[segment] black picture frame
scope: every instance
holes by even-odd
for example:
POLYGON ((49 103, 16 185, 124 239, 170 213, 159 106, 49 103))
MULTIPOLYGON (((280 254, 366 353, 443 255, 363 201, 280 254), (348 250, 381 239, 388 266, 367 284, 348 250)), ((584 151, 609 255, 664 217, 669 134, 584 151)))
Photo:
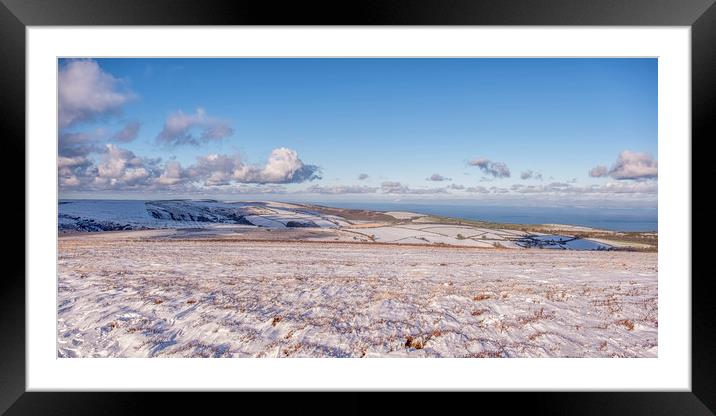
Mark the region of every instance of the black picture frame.
MULTIPOLYGON (((692 39, 692 143, 707 143, 714 135, 710 123, 716 104, 715 72, 716 64, 716 7, 713 0, 513 0, 509 2, 465 0, 445 1, 408 1, 294 2, 149 0, 0 0, 0 123, 4 154, 9 161, 2 164, 3 177, 9 190, 4 199, 11 202, 12 218, 6 222, 6 271, 0 280, 0 412, 11 414, 106 414, 142 413, 158 402, 185 410, 203 400, 187 394, 174 394, 171 399, 135 393, 53 393, 25 392, 25 227, 32 219, 25 216, 25 183, 19 180, 19 173, 25 170, 25 132, 25 27, 31 26, 112 25, 497 25, 690 26, 692 39)), ((516 410, 554 414, 716 414, 716 358, 715 333, 716 311, 711 273, 697 273, 695 267, 692 276, 669 276, 692 280, 692 387, 690 392, 521 393, 524 397, 513 397, 515 393, 482 394, 472 409, 476 411, 496 405, 508 413, 516 410)), ((409 399, 381 405, 381 410, 408 412, 434 407, 442 412, 451 411, 458 402, 422 400, 414 407, 409 399)), ((342 413, 365 413, 374 409, 369 399, 347 392, 334 398, 342 413)), ((317 399, 311 397, 271 401, 271 410, 316 408, 317 399)), ((709 152, 692 152, 692 178, 704 177, 712 162, 697 163, 709 152)), ((704 219, 693 199, 704 193, 698 192, 692 196, 692 219, 704 219)), ((213 398, 205 411, 219 403, 213 398)), ((694 240, 692 253, 698 251, 694 240)))

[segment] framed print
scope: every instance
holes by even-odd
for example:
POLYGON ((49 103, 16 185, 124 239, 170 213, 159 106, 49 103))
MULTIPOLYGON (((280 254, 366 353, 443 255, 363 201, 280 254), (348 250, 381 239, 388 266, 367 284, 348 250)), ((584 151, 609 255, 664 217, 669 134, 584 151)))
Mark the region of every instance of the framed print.
MULTIPOLYGON (((523 4, 496 7, 480 2, 399 6, 361 4, 353 13, 340 14, 324 7, 274 10, 247 3, 176 7, 175 3, 3 2, 3 121, 9 140, 8 153, 25 164, 8 170, 12 211, 25 213, 24 239, 24 261, 8 275, 3 292, 3 408, 11 414, 46 412, 94 412, 95 403, 106 400, 116 412, 136 411, 118 391, 429 391, 531 392, 530 411, 611 412, 711 414, 714 408, 713 320, 709 274, 693 273, 693 223, 694 167, 693 138, 706 137, 713 100, 714 24, 716 10, 710 2, 523 4), (9 174, 24 170, 24 188, 9 174), (68 393, 89 395, 82 405, 68 393)), ((362 396, 351 396, 352 412, 369 409, 362 396)), ((504 404, 504 395, 487 395, 486 400, 504 404)))

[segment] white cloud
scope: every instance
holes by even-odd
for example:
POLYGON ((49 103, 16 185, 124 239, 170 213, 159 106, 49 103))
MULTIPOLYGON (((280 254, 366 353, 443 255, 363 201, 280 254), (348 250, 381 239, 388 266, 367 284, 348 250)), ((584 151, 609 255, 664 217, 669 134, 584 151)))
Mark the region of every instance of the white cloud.
POLYGON ((426 180, 431 181, 439 181, 437 182, 445 181, 449 181, 452 179, 443 176, 437 173, 435 173, 426 179, 426 180))
POLYGON ((132 152, 127 150, 108 143, 106 152, 103 157, 101 162, 97 166, 97 174, 94 179, 94 185, 112 188, 125 188, 130 187, 145 186, 149 184, 151 179, 156 173, 155 161, 139 158, 132 152))
POLYGON ((65 157, 86 156, 90 153, 102 152, 105 151, 105 147, 99 144, 100 140, 105 139, 106 133, 101 129, 90 132, 60 132, 58 135, 58 154, 65 157))
POLYGON ((643 179, 656 178, 658 174, 658 168, 657 163, 650 154, 644 153, 634 152, 626 150, 620 154, 615 164, 610 171, 610 176, 616 179, 643 179))
POLYGON ((381 184, 381 191, 385 193, 392 194, 436 194, 447 193, 446 188, 412 188, 399 182, 386 181, 381 184))
POLYGON ((79 166, 84 165, 91 162, 89 159, 83 156, 72 157, 68 157, 58 156, 58 169, 62 170, 65 169, 70 169, 79 166))
POLYGON ((523 171, 520 176, 522 180, 533 179, 540 180, 540 182, 543 178, 542 174, 538 172, 535 172, 531 170, 526 170, 528 171, 523 171))
POLYGON ((135 97, 133 93, 122 89, 124 84, 121 80, 102 70, 97 62, 92 60, 71 60, 60 68, 58 75, 58 122, 61 129, 86 121, 90 121, 102 116, 119 112, 124 104, 135 97))
POLYGON ((605 177, 609 175, 609 170, 606 166, 600 165, 593 167, 589 172, 589 176, 594 177, 605 177))
POLYGON ((58 179, 61 187, 76 187, 82 184, 82 180, 90 175, 91 175, 91 169, 93 166, 93 162, 85 156, 76 156, 72 157, 58 156, 58 179))
POLYGON ((71 175, 67 177, 60 177, 59 180, 60 186, 65 187, 75 187, 81 184, 81 182, 78 178, 78 177, 74 175, 71 175))
POLYGON ((381 190, 386 193, 407 193, 409 189, 407 186, 399 182, 391 181, 385 181, 381 183, 381 190))
POLYGON ((171 186, 176 185, 183 182, 187 180, 186 174, 182 168, 180 163, 176 161, 168 161, 165 165, 163 170, 156 182, 160 185, 166 185, 171 186))
POLYGON ((336 186, 324 186, 314 185, 306 189, 306 192, 310 193, 327 194, 359 194, 374 193, 379 189, 376 187, 360 186, 356 185, 336 186))
POLYGON ((656 195, 658 191, 658 185, 656 181, 646 181, 644 182, 640 181, 638 182, 609 182, 597 188, 596 187, 586 188, 586 190, 591 190, 592 192, 601 193, 630 194, 651 194, 656 195))
MULTIPOLYGON (((88 190, 115 189, 148 189, 157 190, 181 187, 185 189, 199 188, 203 189, 221 186, 231 186, 238 189, 240 184, 277 184, 296 183, 320 179, 318 166, 304 164, 294 150, 283 148, 274 149, 265 165, 246 165, 239 156, 233 156, 214 154, 198 157, 196 163, 184 168, 176 161, 168 161, 162 164, 160 160, 139 157, 131 151, 109 143, 104 149, 100 162, 96 164, 86 156, 60 157, 58 161, 58 172, 61 179, 60 187, 88 190)), ((257 187, 262 192, 278 187, 257 187)))
POLYGON ((122 142, 126 143, 135 140, 138 136, 139 131, 141 127, 141 123, 137 121, 130 121, 119 131, 112 136, 112 141, 122 142))
MULTIPOLYGON (((500 187, 493 186, 489 188, 489 192, 491 192, 497 194, 505 194, 510 193, 510 190, 509 189, 500 187)), ((482 187, 478 187, 476 188, 480 188, 482 187)))
MULTIPOLYGON (((499 189, 508 191, 517 194, 551 194, 556 195, 579 194, 646 194, 655 195, 657 192, 657 183, 654 181, 633 181, 629 182, 617 181, 598 185, 576 186, 572 183, 558 182, 554 182, 543 185, 527 185, 517 184, 513 185, 509 188, 499 188, 499 189)), ((493 192, 498 192, 494 189, 493 192)))
POLYGON ((219 140, 233 135, 233 130, 227 122, 208 116, 204 110, 199 108, 192 114, 186 114, 181 111, 176 112, 167 117, 162 130, 158 135, 156 139, 159 143, 171 146, 189 144, 196 145, 214 140, 219 140))
POLYGON ((473 187, 469 187, 465 189, 466 192, 473 193, 489 193, 489 190, 486 188, 482 186, 475 186, 473 187))
POLYGON ((505 163, 501 162, 493 162, 488 159, 484 158, 479 158, 468 162, 468 165, 478 167, 482 172, 495 178, 504 178, 512 176, 510 170, 505 163))
POLYGON ((232 156, 215 154, 211 154, 206 156, 197 157, 197 162, 186 169, 186 174, 192 179, 204 181, 204 186, 210 186, 225 185, 230 183, 233 177, 235 170, 243 166, 238 156, 232 156))
POLYGON ((248 183, 297 183, 319 179, 320 170, 317 166, 304 164, 295 150, 281 147, 273 150, 270 155, 267 162, 264 166, 253 166, 238 164, 233 173, 233 179, 239 182, 248 183))
POLYGON ((650 154, 625 150, 620 153, 616 161, 611 168, 607 170, 606 166, 596 166, 590 170, 589 175, 593 177, 604 177, 608 176, 618 180, 631 180, 654 179, 658 177, 658 163, 650 154))

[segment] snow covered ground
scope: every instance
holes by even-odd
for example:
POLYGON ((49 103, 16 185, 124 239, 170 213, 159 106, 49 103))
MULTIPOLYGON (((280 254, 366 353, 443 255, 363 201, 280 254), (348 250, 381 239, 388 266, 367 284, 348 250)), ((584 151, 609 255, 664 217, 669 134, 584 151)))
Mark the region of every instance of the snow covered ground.
POLYGON ((90 233, 60 237, 58 259, 58 357, 586 357, 655 357, 657 353, 657 253, 493 249, 316 242, 177 240, 155 238, 161 231, 123 231, 89 239, 90 233), (141 232, 142 238, 127 237, 141 232))
POLYGON ((527 233, 508 230, 498 230, 464 226, 455 226, 443 224, 401 224, 392 226, 370 227, 360 227, 351 231, 370 237, 371 241, 387 243, 418 244, 427 244, 431 245, 438 244, 477 247, 493 247, 497 244, 504 248, 521 248, 513 241, 527 234, 527 233))
POLYGON ((417 213, 402 211, 391 211, 389 212, 385 212, 386 215, 389 215, 397 219, 410 219, 422 217, 424 217, 427 215, 417 213))
POLYGON ((625 241, 613 240, 625 236, 612 232, 606 233, 585 227, 549 225, 518 230, 515 226, 492 224, 487 229, 485 223, 466 223, 458 219, 436 218, 403 211, 383 212, 262 201, 225 202, 213 200, 167 200, 151 201, 129 200, 120 201, 104 200, 62 200, 58 206, 58 231, 62 234, 93 232, 169 229, 178 231, 167 235, 184 238, 209 237, 214 236, 220 238, 243 236, 244 239, 270 239, 261 231, 272 230, 276 232, 271 239, 280 241, 293 240, 311 240, 356 241, 393 244, 426 245, 445 245, 471 247, 521 249, 526 246, 539 245, 543 248, 644 250, 656 251, 656 236, 630 236, 625 241), (542 235, 547 242, 553 234, 543 234, 545 230, 562 236, 571 243, 558 246, 541 243, 542 235), (293 229, 310 229, 323 231, 308 233, 295 233, 293 229), (594 234, 588 241, 585 237, 573 238, 581 233, 594 234))
POLYGON ((66 200, 59 203, 58 211, 58 226, 61 231, 109 231, 154 228, 203 228, 213 224, 239 224, 273 228, 296 227, 317 227, 336 228, 339 224, 329 216, 309 213, 297 205, 269 202, 225 202, 210 200, 174 200, 152 201, 130 200, 66 200))

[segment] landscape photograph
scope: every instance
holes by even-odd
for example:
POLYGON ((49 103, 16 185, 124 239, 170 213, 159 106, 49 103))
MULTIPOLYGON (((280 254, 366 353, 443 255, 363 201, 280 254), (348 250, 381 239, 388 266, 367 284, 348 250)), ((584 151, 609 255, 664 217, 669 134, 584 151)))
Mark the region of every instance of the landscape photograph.
POLYGON ((658 59, 650 58, 81 58, 57 60, 57 358, 177 357, 182 358, 658 358, 658 59))

